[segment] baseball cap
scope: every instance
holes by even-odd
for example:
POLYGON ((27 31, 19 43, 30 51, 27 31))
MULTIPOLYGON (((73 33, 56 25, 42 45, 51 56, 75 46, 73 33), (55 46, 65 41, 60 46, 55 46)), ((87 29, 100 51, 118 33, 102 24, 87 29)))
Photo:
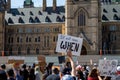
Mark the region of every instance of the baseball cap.
POLYGON ((118 66, 117 69, 117 73, 120 74, 120 66, 118 66))

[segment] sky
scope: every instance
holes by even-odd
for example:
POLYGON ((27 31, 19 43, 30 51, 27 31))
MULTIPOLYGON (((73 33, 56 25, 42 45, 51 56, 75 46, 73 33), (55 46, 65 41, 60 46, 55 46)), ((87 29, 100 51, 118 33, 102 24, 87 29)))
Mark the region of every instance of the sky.
MULTIPOLYGON (((11 7, 14 8, 23 8, 23 4, 25 0, 11 0, 11 7)), ((42 4, 43 0, 31 0, 34 2, 34 6, 37 7, 42 7, 42 4)), ((65 5, 65 0, 57 0, 57 6, 65 5)), ((52 1, 54 0, 47 0, 47 6, 52 6, 52 1)))

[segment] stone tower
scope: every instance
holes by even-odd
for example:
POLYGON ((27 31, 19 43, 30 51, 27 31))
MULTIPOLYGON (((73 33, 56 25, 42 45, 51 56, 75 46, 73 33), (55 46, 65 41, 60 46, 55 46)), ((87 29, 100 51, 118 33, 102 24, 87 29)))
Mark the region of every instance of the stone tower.
POLYGON ((2 53, 3 50, 4 52, 4 29, 5 27, 4 20, 5 22, 4 17, 4 12, 0 12, 0 56, 2 53))
POLYGON ((7 0, 7 10, 8 12, 11 8, 11 0, 7 0))
POLYGON ((29 8, 34 7, 34 4, 32 0, 25 0, 24 3, 24 8, 29 8))
POLYGON ((7 3, 3 1, 1 1, 0 4, 0 56, 5 54, 3 54, 4 52, 4 46, 5 36, 4 38, 5 30, 5 11, 7 7, 7 3))
POLYGON ((57 4, 56 6, 56 0, 53 0, 53 11, 57 10, 56 9, 57 4))
POLYGON ((98 11, 99 9, 97 8, 99 8, 98 4, 98 0, 66 0, 66 14, 65 12, 66 20, 65 24, 66 28, 66 34, 78 37, 82 37, 83 39, 83 43, 82 50, 81 54, 83 55, 92 54, 98 54, 99 50, 98 49, 99 44, 98 43, 98 34, 99 36, 98 28, 99 18, 98 20, 99 15, 98 11))
POLYGON ((47 6, 46 0, 43 0, 43 11, 45 11, 47 6))

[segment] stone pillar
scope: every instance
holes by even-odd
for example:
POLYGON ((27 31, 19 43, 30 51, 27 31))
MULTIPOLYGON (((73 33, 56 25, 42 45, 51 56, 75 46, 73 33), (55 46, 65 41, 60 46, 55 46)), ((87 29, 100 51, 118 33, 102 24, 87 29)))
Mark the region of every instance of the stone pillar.
POLYGON ((11 0, 8 0, 7 5, 7 9, 8 11, 11 7, 11 0))
POLYGON ((57 10, 56 9, 56 0, 53 0, 53 11, 57 10))
POLYGON ((46 9, 46 0, 43 0, 43 11, 47 10, 46 9))

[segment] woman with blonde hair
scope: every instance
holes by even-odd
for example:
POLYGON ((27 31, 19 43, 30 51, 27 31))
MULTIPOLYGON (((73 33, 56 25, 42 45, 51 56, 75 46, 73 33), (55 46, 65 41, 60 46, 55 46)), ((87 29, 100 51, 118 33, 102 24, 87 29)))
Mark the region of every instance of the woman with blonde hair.
POLYGON ((102 79, 99 75, 99 70, 98 72, 97 68, 93 68, 90 72, 88 76, 88 80, 102 80, 102 79))

